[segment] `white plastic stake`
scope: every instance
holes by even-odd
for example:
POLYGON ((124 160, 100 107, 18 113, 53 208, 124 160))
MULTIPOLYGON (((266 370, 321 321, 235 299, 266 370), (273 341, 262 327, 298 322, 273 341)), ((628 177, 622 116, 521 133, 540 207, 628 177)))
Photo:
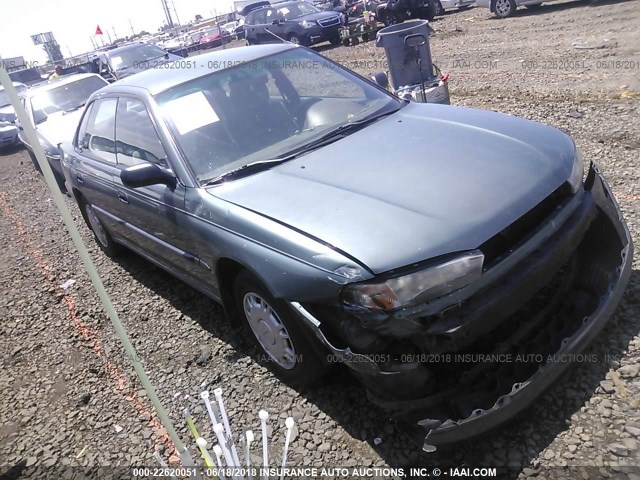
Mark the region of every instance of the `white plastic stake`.
POLYGON ((215 424, 219 423, 218 417, 215 412, 209 399, 209 392, 207 391, 203 391, 200 395, 204 402, 209 415, 211 421, 212 427, 216 425, 215 424))
MULTIPOLYGON (((155 451, 153 455, 154 459, 160 464, 160 466, 166 469, 168 469, 168 464, 164 461, 159 453, 160 452, 155 451)), ((177 478, 173 475, 169 477, 173 480, 177 480, 177 478)))
POLYGON ((247 468, 250 468, 251 459, 250 458, 250 444, 255 440, 254 435, 252 430, 248 430, 246 433, 246 439, 245 456, 246 464, 247 468))
POLYGON ((228 418, 224 405, 222 397, 222 389, 217 387, 214 391, 214 394, 217 400, 225 430, 230 443, 230 450, 232 454, 233 462, 232 464, 228 464, 228 466, 232 466, 239 467, 241 466, 234 442, 233 437, 228 418))
POLYGON ((215 465, 206 447, 207 447, 207 443, 205 439, 201 437, 196 438, 196 443, 200 449, 201 453, 205 460, 205 464, 209 467, 215 465))
POLYGON ((214 445, 212 448, 216 457, 218 468, 219 469, 218 474, 220 480, 226 480, 224 475, 222 472, 223 467, 221 459, 222 451, 219 445, 214 445))
POLYGON ((262 438, 263 454, 263 467, 268 467, 268 448, 267 425, 267 420, 270 414, 265 410, 259 410, 259 416, 261 423, 262 438))
MULTIPOLYGON (((250 448, 251 444, 254 440, 254 435, 252 430, 248 430, 245 435, 246 435, 245 452, 245 456, 246 466, 249 473, 251 469, 250 448)), ((253 480, 253 475, 249 474, 249 480, 253 480)))
POLYGON ((279 480, 283 480, 284 476, 284 470, 286 463, 288 450, 292 431, 292 429, 295 423, 293 417, 288 417, 285 422, 286 427, 287 429, 285 442, 283 454, 282 465, 281 464, 282 473, 279 480))
POLYGON ((219 446, 221 447, 222 451, 227 467, 232 467, 234 466, 233 462, 233 458, 231 453, 228 447, 225 437, 224 428, 222 424, 218 423, 214 426, 214 431, 218 440, 219 446))

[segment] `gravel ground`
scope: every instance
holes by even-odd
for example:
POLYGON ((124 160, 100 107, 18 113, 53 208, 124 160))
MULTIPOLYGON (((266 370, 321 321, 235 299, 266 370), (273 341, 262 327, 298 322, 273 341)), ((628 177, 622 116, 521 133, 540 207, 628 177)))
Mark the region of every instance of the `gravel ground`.
MULTIPOLYGON (((473 465, 512 466, 519 477, 560 478, 563 466, 591 466, 585 471, 571 470, 573 478, 640 478, 640 261, 634 257, 632 279, 614 319, 587 353, 598 355, 599 362, 579 365, 520 418, 483 439, 430 455, 420 452, 386 420, 385 413, 369 405, 348 374, 338 369, 323 385, 307 391, 291 390, 255 361, 258 352, 247 346, 225 323, 219 306, 131 253, 113 262, 98 251, 72 200, 70 206, 101 275, 142 362, 183 439, 189 438, 182 416, 184 405, 189 405, 205 437, 214 437, 196 395, 205 387, 223 386, 234 429, 258 428, 257 411, 261 406, 281 415, 273 431, 279 453, 287 414, 296 418, 290 465, 333 466, 473 465)), ((0 393, 0 468, 28 465, 43 469, 53 465, 101 466, 154 464, 150 456, 155 449, 173 462, 177 460, 94 292, 41 177, 34 172, 25 150, 0 153, 0 393), (71 279, 76 282, 65 290, 60 285, 71 279)), ((637 165, 640 148, 640 33, 640 1, 619 2, 561 3, 547 6, 534 13, 525 10, 505 21, 494 20, 487 10, 477 8, 444 16, 432 23, 437 33, 431 41, 434 61, 451 74, 451 97, 454 104, 498 110, 552 125, 571 133, 586 160, 598 161, 624 212, 636 245, 640 245, 640 172, 637 165)), ((372 43, 318 50, 368 76, 383 59, 382 53, 372 43)))

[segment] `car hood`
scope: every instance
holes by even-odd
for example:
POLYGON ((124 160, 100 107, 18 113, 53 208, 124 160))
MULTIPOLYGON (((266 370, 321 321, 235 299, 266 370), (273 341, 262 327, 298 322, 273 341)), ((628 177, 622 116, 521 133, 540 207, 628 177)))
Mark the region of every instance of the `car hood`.
POLYGON ((449 253, 474 249, 516 220, 560 186, 570 175, 575 149, 572 139, 558 130, 511 116, 457 107, 411 103, 398 112, 323 148, 266 171, 208 189, 211 194, 285 224, 330 245, 356 259, 376 274, 449 253))
POLYGON ((37 131, 40 138, 45 140, 53 146, 57 146, 60 142, 70 141, 73 137, 79 122, 82 115, 83 109, 80 109, 66 114, 58 113, 49 116, 47 120, 37 126, 37 131))
POLYGON ((338 13, 331 11, 321 11, 318 12, 291 19, 288 21, 297 22, 301 22, 304 20, 309 21, 313 21, 324 20, 330 18, 339 17, 338 13))

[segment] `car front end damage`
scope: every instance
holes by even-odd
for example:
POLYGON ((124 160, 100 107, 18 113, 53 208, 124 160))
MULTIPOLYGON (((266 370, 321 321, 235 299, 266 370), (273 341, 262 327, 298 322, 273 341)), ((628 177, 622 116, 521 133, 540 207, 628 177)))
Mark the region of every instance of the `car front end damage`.
POLYGON ((386 315, 365 313, 343 308, 291 302, 292 306, 334 357, 345 363, 365 386, 370 400, 391 412, 392 419, 408 429, 425 450, 463 440, 483 433, 509 420, 529 405, 571 365, 580 361, 580 353, 602 329, 617 307, 630 276, 633 252, 630 234, 609 187, 595 164, 591 165, 583 187, 574 192, 567 182, 514 223, 478 247, 484 256, 482 274, 464 287, 417 305, 394 309, 386 315))

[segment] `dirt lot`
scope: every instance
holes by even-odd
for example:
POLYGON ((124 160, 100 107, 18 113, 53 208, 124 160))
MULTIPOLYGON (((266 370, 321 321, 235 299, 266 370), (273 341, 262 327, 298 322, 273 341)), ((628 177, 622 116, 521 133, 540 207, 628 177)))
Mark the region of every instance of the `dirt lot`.
MULTIPOLYGON (((339 370, 321 386, 301 393, 284 386, 254 360, 256 356, 224 323, 219 306, 131 253, 115 262, 106 258, 94 245, 88 229, 81 225, 83 236, 143 363, 183 439, 189 439, 181 410, 189 405, 206 437, 213 437, 196 395, 205 387, 223 386, 235 429, 259 428, 256 412, 261 406, 283 414, 275 437, 282 441, 284 417, 290 414, 297 420, 291 464, 317 466, 489 465, 512 466, 521 477, 559 478, 562 466, 592 466, 585 470, 564 472, 576 478, 640 478, 640 262, 636 254, 631 281, 615 318, 587 353, 597 354, 598 362, 579 365, 522 417, 482 440, 431 455, 422 454, 386 421, 385 413, 369 405, 350 377, 339 370)), ((68 465, 152 465, 151 454, 155 449, 168 458, 171 449, 93 290, 41 177, 35 173, 25 150, 0 153, 0 415, 0 475, 5 467, 68 465), (71 278, 76 282, 65 291, 59 286, 71 278)), ((536 12, 524 10, 508 20, 495 20, 486 9, 475 8, 436 19, 432 49, 435 62, 450 75, 453 104, 485 108, 525 117, 561 128, 572 135, 586 160, 598 161, 621 205, 636 245, 640 244, 640 0, 616 2, 568 2, 546 6, 536 12)), ((317 47, 324 54, 366 75, 382 69, 383 53, 371 43, 351 47, 317 47)), ((68 200, 79 225, 82 221, 76 206, 68 200)))

